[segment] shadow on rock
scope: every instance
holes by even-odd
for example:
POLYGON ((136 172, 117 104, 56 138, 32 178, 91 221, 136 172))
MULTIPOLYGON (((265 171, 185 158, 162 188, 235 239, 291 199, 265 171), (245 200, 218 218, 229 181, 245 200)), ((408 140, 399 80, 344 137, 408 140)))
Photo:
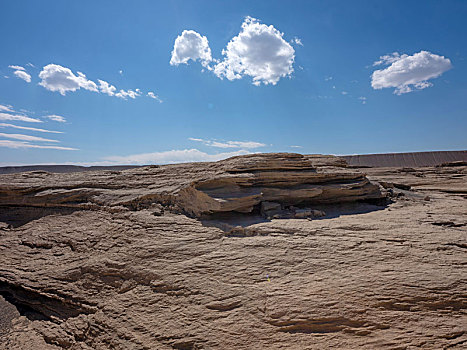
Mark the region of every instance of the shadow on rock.
POLYGON ((389 203, 378 201, 377 203, 361 202, 357 202, 313 205, 313 207, 303 206, 298 207, 294 206, 288 206, 272 205, 275 203, 264 202, 251 213, 240 213, 234 212, 218 213, 201 217, 200 222, 207 227, 216 227, 229 234, 227 236, 251 236, 256 234, 249 234, 253 231, 247 229, 256 224, 271 222, 273 220, 298 219, 306 219, 310 221, 336 218, 345 215, 352 215, 368 213, 385 209, 389 203))

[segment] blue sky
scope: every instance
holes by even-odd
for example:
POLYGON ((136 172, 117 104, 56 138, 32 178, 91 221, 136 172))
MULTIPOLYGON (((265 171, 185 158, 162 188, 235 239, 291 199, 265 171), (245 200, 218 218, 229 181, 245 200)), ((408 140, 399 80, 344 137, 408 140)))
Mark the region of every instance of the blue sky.
POLYGON ((337 154, 372 153, 467 149, 467 22, 467 1, 293 1, 66 1, 4 1, 0 2, 0 165, 69 163, 82 164, 141 164, 220 159, 232 155, 253 152, 287 152, 337 154))

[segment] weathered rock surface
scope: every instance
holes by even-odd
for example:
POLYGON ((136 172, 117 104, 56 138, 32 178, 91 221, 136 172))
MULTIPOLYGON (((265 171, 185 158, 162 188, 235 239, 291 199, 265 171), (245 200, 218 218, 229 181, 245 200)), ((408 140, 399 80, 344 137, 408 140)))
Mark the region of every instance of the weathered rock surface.
POLYGON ((379 186, 372 184, 361 172, 346 169, 343 159, 331 156, 304 156, 297 154, 255 154, 213 163, 184 164, 138 168, 119 172, 112 171, 59 174, 38 171, 19 174, 3 175, 0 179, 0 205, 5 207, 26 206, 45 208, 53 210, 87 209, 104 207, 113 208, 121 206, 133 209, 142 209, 153 203, 161 203, 173 210, 197 217, 207 214, 226 212, 250 213, 264 201, 279 203, 283 206, 302 204, 339 203, 382 198, 379 186))
POLYGON ((4 225, 0 226, 0 293, 5 299, 0 298, 0 349, 360 349, 463 348, 467 343, 466 235, 467 231, 466 166, 404 170, 391 168, 368 169, 371 182, 355 169, 348 170, 339 158, 279 154, 239 157, 216 163, 188 164, 141 168, 116 172, 96 172, 69 174, 30 173, 0 176, 0 202, 4 225), (248 220, 266 210, 280 210, 300 212, 323 209, 327 216, 311 219, 248 220), (248 212, 235 214, 228 220, 238 221, 238 235, 210 224, 231 212, 248 212), (393 199, 391 204, 380 207, 360 201, 380 199, 384 196, 376 182, 382 182, 393 199))

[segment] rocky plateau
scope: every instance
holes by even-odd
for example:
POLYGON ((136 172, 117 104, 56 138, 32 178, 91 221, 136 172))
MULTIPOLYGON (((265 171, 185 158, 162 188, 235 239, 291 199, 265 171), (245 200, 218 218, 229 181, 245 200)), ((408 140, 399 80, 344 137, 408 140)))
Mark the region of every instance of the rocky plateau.
POLYGON ((323 349, 461 349, 467 347, 467 167, 464 162, 425 167, 350 168, 344 159, 334 156, 277 153, 247 155, 210 163, 197 163, 65 173, 37 171, 0 175, 0 349, 323 349))

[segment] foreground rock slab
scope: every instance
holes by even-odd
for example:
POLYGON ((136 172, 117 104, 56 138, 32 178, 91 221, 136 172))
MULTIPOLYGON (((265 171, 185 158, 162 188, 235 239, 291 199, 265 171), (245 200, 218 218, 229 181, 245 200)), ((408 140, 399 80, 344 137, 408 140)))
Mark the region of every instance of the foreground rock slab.
POLYGON ((0 321, 0 349, 325 349, 329 348, 358 349, 463 348, 467 343, 467 306, 466 270, 467 228, 466 167, 403 169, 388 168, 366 169, 369 178, 332 157, 285 155, 232 158, 223 162, 134 169, 116 173, 104 172, 51 175, 47 173, 31 173, 0 176, 1 208, 11 222, 0 227, 0 321), (318 219, 268 219, 241 225, 242 236, 206 223, 221 219, 208 216, 228 213, 227 207, 245 217, 253 217, 263 202, 271 202, 266 190, 278 188, 282 196, 271 201, 286 206, 326 207, 326 215, 318 219), (300 194, 287 196, 285 189, 295 190, 302 185, 309 191, 315 186, 332 188, 333 196, 300 198, 300 194), (385 207, 355 201, 382 199, 380 182, 391 191, 393 202, 385 207), (260 195, 252 202, 237 194, 239 190, 257 188, 260 195), (186 191, 197 194, 187 201, 186 191))

